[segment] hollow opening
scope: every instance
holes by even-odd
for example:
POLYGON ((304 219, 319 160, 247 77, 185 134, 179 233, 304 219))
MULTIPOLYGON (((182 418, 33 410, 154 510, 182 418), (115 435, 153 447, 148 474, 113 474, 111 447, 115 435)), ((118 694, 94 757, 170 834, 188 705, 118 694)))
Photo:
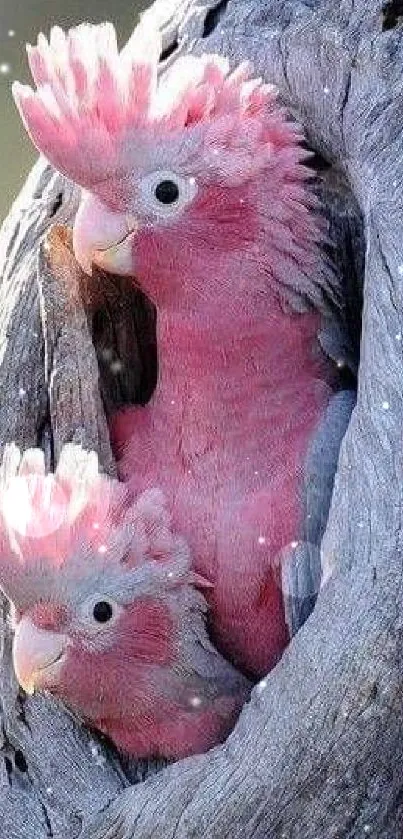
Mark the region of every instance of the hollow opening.
POLYGON ((22 751, 18 749, 18 750, 15 751, 14 760, 16 768, 21 772, 24 773, 26 772, 28 768, 26 759, 22 751))
POLYGON ((54 202, 50 208, 49 213, 49 217, 52 218, 55 216, 62 205, 63 201, 63 194, 61 191, 56 197, 54 202))
POLYGON ((391 30, 402 24, 403 20, 403 0, 390 0, 390 2, 385 3, 382 9, 382 27, 383 31, 391 30))
POLYGON ((13 768, 12 762, 9 756, 8 755, 4 755, 3 757, 6 774, 9 785, 11 786, 12 782, 12 778, 13 768))
POLYGON ((204 26, 202 36, 202 38, 207 38, 215 29, 220 21, 223 17, 227 9, 229 0, 222 0, 216 6, 208 11, 204 22, 204 26))
POLYGON ((164 48, 161 52, 159 60, 161 64, 166 61, 175 51, 179 47, 179 42, 177 36, 173 41, 164 48))
POLYGON ((150 399, 154 391, 157 381, 156 313, 154 308, 142 292, 137 289, 130 280, 124 277, 108 275, 103 272, 95 272, 93 278, 93 296, 95 304, 89 313, 89 322, 99 366, 102 397, 107 415, 114 413, 117 409, 131 404, 145 405, 150 399))

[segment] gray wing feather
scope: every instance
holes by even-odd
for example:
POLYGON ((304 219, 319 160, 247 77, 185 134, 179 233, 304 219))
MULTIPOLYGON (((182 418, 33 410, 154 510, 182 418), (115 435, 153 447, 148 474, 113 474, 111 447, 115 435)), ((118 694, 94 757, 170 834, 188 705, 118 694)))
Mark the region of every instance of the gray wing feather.
POLYGON ((303 488, 304 530, 302 539, 295 548, 289 548, 282 565, 282 582, 286 619, 291 635, 295 634, 311 613, 320 587, 321 575, 320 547, 326 526, 329 512, 340 446, 356 401, 355 390, 343 390, 335 394, 331 399, 310 446, 305 464, 303 488))

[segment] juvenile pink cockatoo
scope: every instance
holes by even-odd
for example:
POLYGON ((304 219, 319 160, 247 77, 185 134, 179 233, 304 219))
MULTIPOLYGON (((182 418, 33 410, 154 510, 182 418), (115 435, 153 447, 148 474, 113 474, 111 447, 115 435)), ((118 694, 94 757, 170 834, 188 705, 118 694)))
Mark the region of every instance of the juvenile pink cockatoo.
POLYGON ((70 443, 63 448, 55 474, 45 474, 43 453, 36 449, 26 451, 22 457, 16 446, 7 447, 0 473, 0 585, 12 602, 15 631, 13 655, 17 679, 27 691, 48 689, 72 708, 80 718, 107 734, 122 751, 137 757, 162 756, 174 759, 210 748, 228 734, 249 692, 249 683, 211 646, 205 627, 206 602, 196 587, 204 584, 191 570, 189 552, 184 540, 174 535, 161 491, 148 490, 134 502, 123 484, 99 474, 97 457, 70 443))
MULTIPOLYGON (((129 275, 156 304, 158 315, 159 382, 149 405, 123 410, 111 425, 121 476, 135 495, 154 486, 162 486, 175 529, 190 543, 195 570, 212 583, 208 595, 211 636, 220 651, 244 672, 258 677, 273 668, 289 638, 288 571, 291 556, 305 569, 305 554, 316 555, 328 508, 338 447, 348 412, 339 402, 329 421, 328 408, 335 385, 335 368, 319 346, 318 331, 334 294, 332 274, 321 261, 318 246, 320 234, 300 143, 301 132, 279 106, 273 88, 252 77, 247 63, 229 71, 228 60, 214 55, 180 57, 158 81, 159 37, 141 24, 119 54, 114 28, 107 24, 99 26, 83 25, 65 35, 58 27, 52 30, 49 44, 42 34, 28 55, 37 90, 15 84, 14 96, 32 141, 57 169, 84 188, 73 232, 75 255, 87 273, 93 264, 112 272, 129 275), (325 418, 333 430, 329 439, 323 432, 325 418)), ((301 598, 314 595, 317 581, 301 585, 301 598)))

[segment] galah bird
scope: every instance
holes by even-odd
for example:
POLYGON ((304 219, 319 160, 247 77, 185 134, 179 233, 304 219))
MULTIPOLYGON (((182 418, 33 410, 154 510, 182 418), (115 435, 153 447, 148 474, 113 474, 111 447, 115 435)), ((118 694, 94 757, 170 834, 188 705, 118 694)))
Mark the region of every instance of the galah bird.
POLYGON ((35 448, 21 455, 16 445, 7 447, 0 472, 0 585, 13 603, 14 640, 13 653, 16 675, 27 692, 46 689, 64 701, 83 720, 107 734, 120 750, 138 757, 160 756, 176 758, 208 749, 228 734, 248 694, 250 685, 211 645, 205 627, 206 603, 198 587, 204 583, 190 568, 189 550, 184 540, 174 535, 161 491, 149 489, 134 502, 124 484, 99 474, 97 457, 70 443, 63 448, 55 474, 46 474, 43 453, 35 448))
POLYGON ((252 77, 248 63, 230 70, 227 59, 214 55, 180 57, 158 78, 160 39, 142 23, 119 53, 113 25, 82 25, 66 34, 55 26, 48 41, 40 34, 37 46, 27 48, 36 90, 15 83, 14 96, 26 127, 35 145, 59 171, 82 187, 82 198, 73 229, 74 254, 86 273, 93 264, 113 273, 130 275, 156 305, 160 380, 149 405, 122 410, 112 421, 111 432, 121 476, 134 495, 161 485, 176 529, 190 544, 195 570, 209 581, 209 630, 218 649, 248 676, 259 677, 275 665, 290 637, 295 598, 289 568, 296 568, 297 589, 310 606, 318 586, 319 546, 329 506, 338 449, 353 402, 337 394, 337 367, 323 352, 318 337, 322 323, 337 306, 337 282, 320 255, 321 234, 298 129, 277 102, 273 88, 252 77))

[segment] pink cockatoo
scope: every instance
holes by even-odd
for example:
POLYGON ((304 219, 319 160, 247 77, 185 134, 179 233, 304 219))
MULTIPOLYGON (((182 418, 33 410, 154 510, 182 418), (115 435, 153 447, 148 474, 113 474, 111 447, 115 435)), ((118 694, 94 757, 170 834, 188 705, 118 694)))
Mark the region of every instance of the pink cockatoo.
POLYGON ((211 645, 205 627, 206 602, 198 588, 205 583, 191 570, 189 550, 183 539, 174 535, 161 491, 147 490, 134 502, 124 484, 99 474, 97 457, 70 443, 63 448, 55 474, 46 474, 43 453, 35 448, 21 455, 16 446, 7 447, 0 473, 0 585, 13 603, 14 640, 13 647, 14 666, 20 683, 27 691, 48 690, 64 701, 83 720, 107 734, 123 752, 140 757, 160 756, 177 758, 209 749, 229 733, 251 686, 211 645))
MULTIPOLYGON (((290 556, 304 569, 307 553, 315 564, 329 504, 338 447, 351 405, 336 399, 336 410, 330 409, 337 384, 336 366, 324 354, 317 338, 322 318, 328 316, 336 296, 332 274, 319 255, 321 234, 298 128, 278 105, 273 88, 252 77, 249 65, 242 64, 230 72, 228 60, 215 55, 181 57, 158 79, 159 37, 141 24, 120 53, 112 24, 97 26, 83 25, 65 34, 55 26, 48 42, 42 34, 28 55, 37 90, 16 84, 13 93, 27 130, 37 147, 59 171, 82 187, 82 198, 73 229, 74 254, 88 273, 94 264, 114 273, 130 275, 156 305, 160 380, 148 406, 125 409, 113 419, 111 431, 121 477, 134 495, 158 485, 163 489, 175 529, 185 537, 191 548, 195 570, 209 581, 209 627, 215 645, 242 671, 257 678, 274 667, 289 638, 289 578, 290 556)), ((304 573, 298 571, 301 599, 314 597, 317 581, 300 585, 304 573)))

